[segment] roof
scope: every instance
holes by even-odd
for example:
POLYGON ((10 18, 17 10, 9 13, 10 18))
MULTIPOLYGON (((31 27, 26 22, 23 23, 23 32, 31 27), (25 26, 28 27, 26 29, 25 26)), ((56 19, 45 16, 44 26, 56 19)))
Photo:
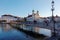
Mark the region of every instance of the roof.
POLYGON ((32 17, 32 15, 27 16, 30 17, 32 17))
POLYGON ((10 15, 5 15, 7 14, 1 16, 8 16, 16 18, 21 18, 16 16, 10 15))
MULTIPOLYGON (((28 17, 32 17, 33 15, 28 15, 28 17)), ((37 14, 33 14, 35 15, 37 14)))

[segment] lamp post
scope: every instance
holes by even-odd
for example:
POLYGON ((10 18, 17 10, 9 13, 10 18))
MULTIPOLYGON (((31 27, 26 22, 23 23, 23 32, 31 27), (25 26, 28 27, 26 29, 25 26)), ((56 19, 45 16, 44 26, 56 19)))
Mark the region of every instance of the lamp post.
POLYGON ((52 7, 51 12, 52 10, 52 15, 53 27, 54 32, 53 36, 56 36, 55 29, 55 22, 53 12, 54 14, 54 1, 52 0, 52 7))

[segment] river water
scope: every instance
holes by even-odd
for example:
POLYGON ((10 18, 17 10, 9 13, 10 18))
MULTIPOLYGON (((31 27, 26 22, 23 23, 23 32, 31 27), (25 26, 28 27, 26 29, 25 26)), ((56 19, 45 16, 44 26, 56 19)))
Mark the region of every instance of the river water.
POLYGON ((8 30, 3 29, 6 27, 1 27, 0 25, 0 40, 35 40, 35 39, 29 36, 24 33, 12 28, 8 30))

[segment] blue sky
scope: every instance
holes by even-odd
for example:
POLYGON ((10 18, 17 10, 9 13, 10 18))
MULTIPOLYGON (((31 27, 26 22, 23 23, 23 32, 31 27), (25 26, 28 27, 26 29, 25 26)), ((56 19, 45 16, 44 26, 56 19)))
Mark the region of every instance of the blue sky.
MULTIPOLYGON (((17 16, 25 17, 29 14, 27 13, 31 14, 33 12, 31 12, 34 8, 35 11, 39 10, 40 14, 39 12, 40 16, 46 16, 44 17, 49 16, 51 16, 51 1, 53 0, 0 0, 0 16, 4 14, 9 14, 17 16)), ((55 8, 54 15, 59 15, 60 17, 60 0, 54 0, 55 2, 55 7, 54 5, 55 8)))

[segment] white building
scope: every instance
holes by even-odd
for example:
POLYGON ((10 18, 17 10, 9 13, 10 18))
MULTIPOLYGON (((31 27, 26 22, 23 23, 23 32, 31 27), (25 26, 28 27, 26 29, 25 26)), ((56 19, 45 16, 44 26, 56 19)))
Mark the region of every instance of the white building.
POLYGON ((43 21, 48 20, 46 18, 42 17, 41 17, 36 21, 39 22, 45 22, 43 21))
POLYGON ((32 15, 28 15, 27 20, 28 21, 33 21, 39 19, 40 15, 39 17, 39 11, 36 12, 38 13, 34 13, 34 10, 32 10, 32 15))
POLYGON ((6 20, 8 22, 15 20, 18 20, 18 17, 20 21, 21 18, 16 16, 10 15, 4 14, 6 15, 2 15, 1 18, 1 20, 6 20))
POLYGON ((46 19, 44 17, 40 17, 39 12, 38 10, 35 14, 34 10, 32 10, 32 14, 30 16, 29 14, 27 18, 26 16, 27 21, 34 21, 34 20, 38 22, 42 22, 46 19))
MULTIPOLYGON (((1 20, 6 20, 7 23, 11 22, 12 21, 21 20, 22 18, 16 16, 10 15, 4 14, 6 15, 2 15, 0 19, 1 20)), ((11 26, 7 24, 2 24, 2 25, 4 28, 2 29, 7 30, 11 29, 11 26)))

